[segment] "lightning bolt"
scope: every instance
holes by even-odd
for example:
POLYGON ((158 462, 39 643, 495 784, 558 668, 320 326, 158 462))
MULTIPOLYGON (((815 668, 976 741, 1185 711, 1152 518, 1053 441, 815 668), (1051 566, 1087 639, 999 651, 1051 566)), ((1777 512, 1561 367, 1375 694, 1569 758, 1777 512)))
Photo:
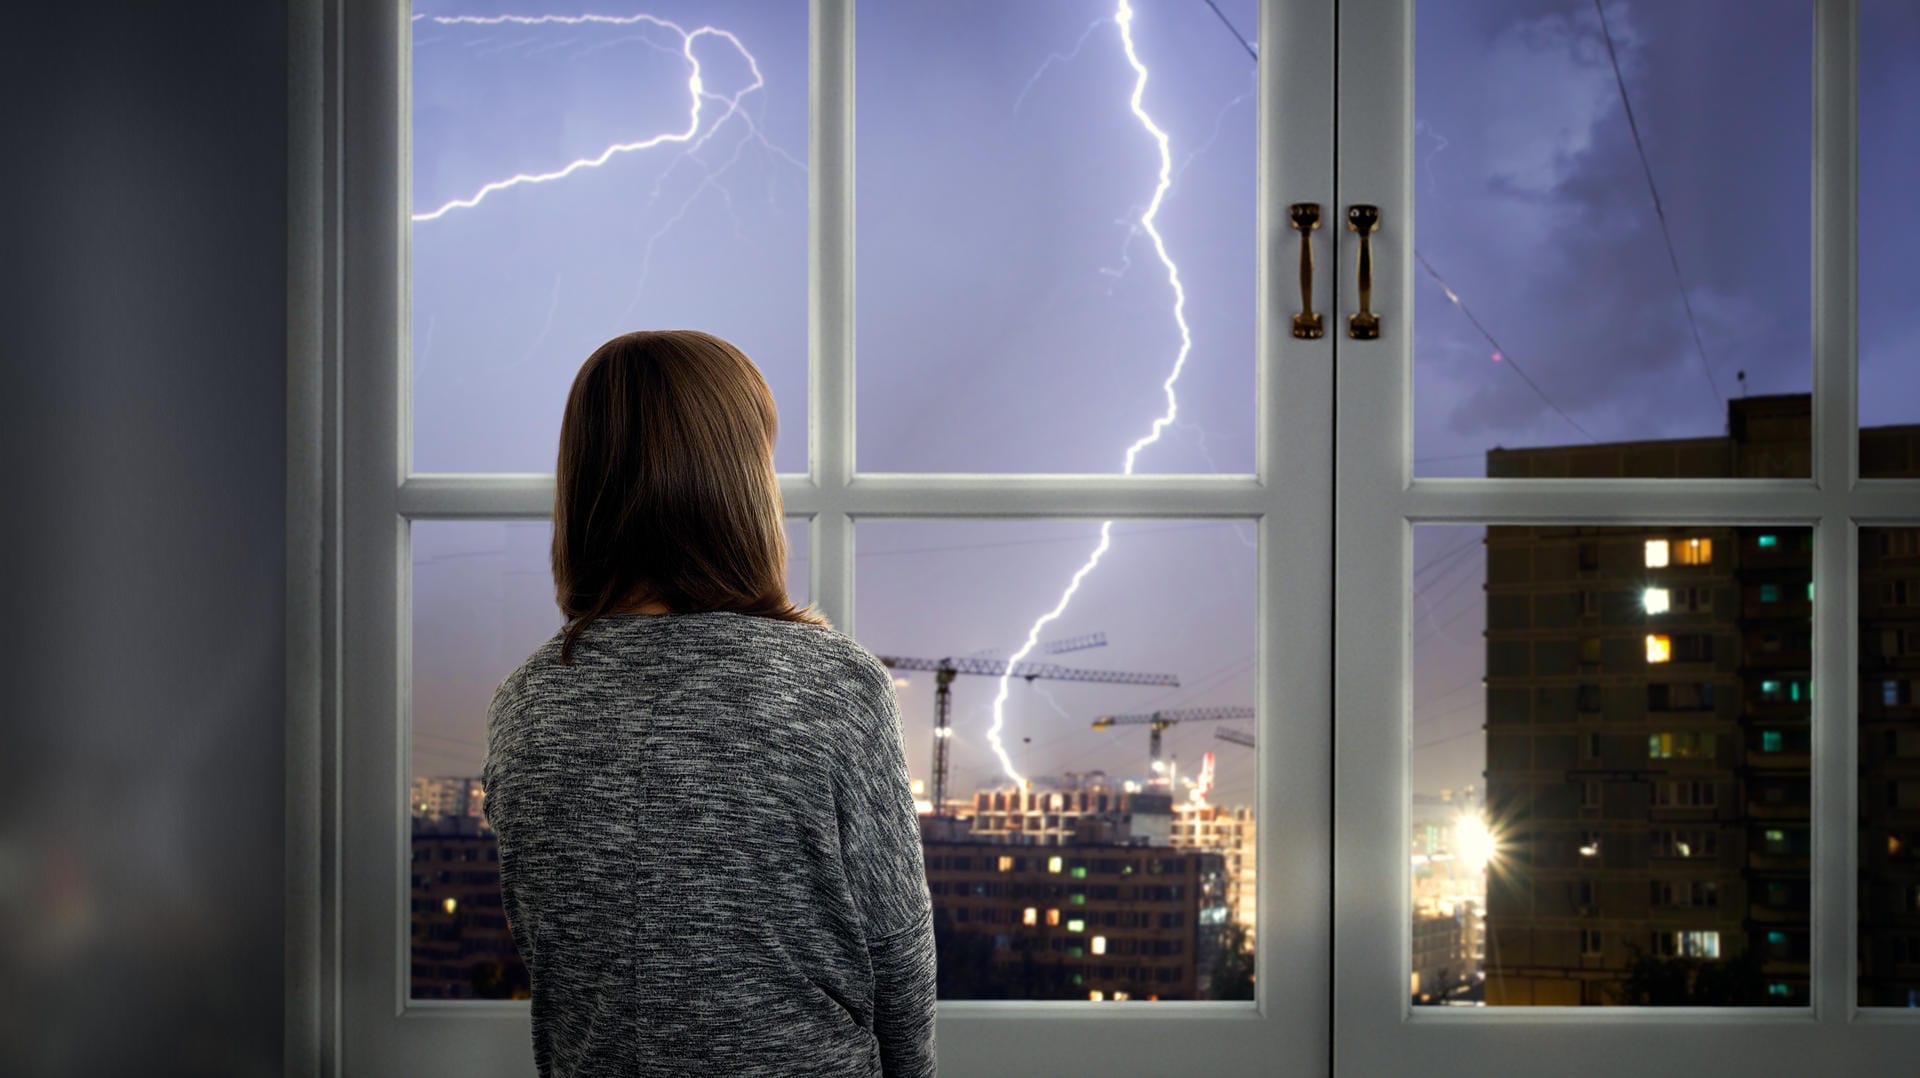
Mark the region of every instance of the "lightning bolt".
POLYGON ((1012 111, 1013 115, 1017 117, 1023 102, 1050 66, 1056 63, 1067 63, 1076 58, 1094 31, 1107 22, 1106 17, 1094 20, 1085 28, 1071 50, 1067 53, 1051 52, 1031 76, 1016 97, 1012 111))
POLYGON ((484 185, 468 197, 449 201, 435 209, 411 215, 414 222, 435 221, 452 211, 475 208, 490 195, 514 187, 558 181, 582 170, 601 167, 617 156, 675 143, 685 147, 684 155, 692 155, 735 115, 743 116, 752 132, 749 136, 798 166, 791 156, 767 143, 740 105, 743 98, 766 85, 756 58, 733 33, 708 25, 690 31, 671 21, 644 13, 626 16, 580 15, 412 16, 415 22, 424 20, 444 26, 557 25, 575 26, 593 24, 628 26, 645 24, 669 31, 680 37, 679 53, 688 65, 689 118, 685 131, 671 131, 632 141, 611 144, 596 155, 575 160, 559 168, 541 173, 519 173, 484 185), (705 87, 695 45, 704 36, 723 40, 746 61, 752 76, 748 84, 730 95, 711 94, 705 87), (711 100, 724 104, 723 113, 702 133, 703 103, 711 100))
MULTIPOLYGON (((1182 339, 1171 371, 1161 386, 1167 401, 1166 413, 1154 420, 1148 433, 1132 443, 1125 455, 1122 473, 1132 475, 1138 452, 1155 442, 1177 414, 1177 399, 1173 388, 1192 349, 1192 334, 1184 313, 1186 294, 1176 266, 1154 221, 1172 183, 1173 164, 1169 136, 1142 106, 1149 73, 1137 54, 1132 29, 1134 12, 1128 0, 1119 0, 1115 16, 1126 57, 1136 75, 1128 107, 1157 145, 1160 161, 1156 186, 1148 206, 1139 219, 1139 227, 1150 237, 1174 295, 1173 317, 1182 339)), ((1055 606, 1033 623, 1021 648, 1008 661, 1006 671, 1000 676, 988 739, 1006 774, 1021 788, 1027 780, 1017 772, 1000 735, 1005 721, 1004 707, 1014 666, 1035 647, 1042 629, 1063 614, 1083 580, 1097 565, 1109 546, 1112 520, 1103 521, 1098 544, 1072 578, 1055 606)))

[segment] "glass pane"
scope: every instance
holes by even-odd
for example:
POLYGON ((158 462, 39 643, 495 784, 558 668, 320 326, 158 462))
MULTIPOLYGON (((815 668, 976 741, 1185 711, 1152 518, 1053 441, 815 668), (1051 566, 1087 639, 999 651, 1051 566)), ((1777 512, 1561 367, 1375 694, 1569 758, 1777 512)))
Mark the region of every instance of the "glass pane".
POLYGON ((1908 264, 1915 244, 1920 242, 1920 199, 1915 193, 1920 171, 1920 132, 1914 124, 1914 103, 1920 95, 1920 0, 1863 0, 1860 5, 1858 189, 1861 225, 1858 239, 1860 464, 1863 477, 1920 477, 1920 302, 1908 264))
POLYGON ((806 471, 807 5, 671 0, 632 16, 468 15, 445 3, 416 3, 411 54, 411 361, 413 469, 422 472, 551 472, 566 392, 583 359, 608 338, 636 329, 697 328, 733 341, 762 368, 782 409, 776 466, 786 472, 806 471), (690 85, 696 70, 704 91, 696 104, 690 85))
POLYGON ((1256 774, 1253 754, 1256 567, 1253 524, 1244 522, 1115 522, 1103 555, 1099 522, 880 522, 859 525, 856 549, 858 637, 894 668, 911 773, 923 799, 922 831, 939 949, 939 997, 945 999, 1252 1000, 1256 774), (1094 562, 1058 617, 1041 624, 1088 562, 1094 562), (944 791, 936 779, 942 746, 947 760, 944 791))
POLYGON ((1803 527, 1539 526, 1417 527, 1413 589, 1412 999, 1415 1004, 1602 1006, 1805 1005, 1808 1001, 1810 874, 1811 530, 1803 527))
POLYGON ((1867 1007, 1920 1007, 1920 526, 1861 528, 1859 540, 1859 800, 1861 815, 1860 879, 1859 1002, 1867 1007))
POLYGON ((1415 189, 1414 354, 1415 469, 1423 476, 1805 476, 1809 474, 1812 10, 1808 0, 1721 0, 1665 5, 1586 0, 1428 0, 1417 6, 1412 181, 1415 189), (1552 458, 1512 457, 1499 450, 1545 445, 1587 446, 1552 458))
MULTIPOLYGON (((410 872, 411 994, 414 999, 527 998, 529 984, 501 912, 497 854, 482 812, 487 705, 500 682, 561 628, 549 562, 551 526, 547 521, 423 521, 412 524, 412 666, 410 683, 412 860, 410 872)), ((789 521, 788 592, 796 603, 806 603, 808 531, 805 521, 789 521)))
POLYGON ((891 1, 861 7, 858 22, 858 464, 870 471, 1244 473, 1253 470, 1256 0, 1060 3, 891 1), (1128 466, 1128 447, 1157 433, 1156 439, 1128 466))

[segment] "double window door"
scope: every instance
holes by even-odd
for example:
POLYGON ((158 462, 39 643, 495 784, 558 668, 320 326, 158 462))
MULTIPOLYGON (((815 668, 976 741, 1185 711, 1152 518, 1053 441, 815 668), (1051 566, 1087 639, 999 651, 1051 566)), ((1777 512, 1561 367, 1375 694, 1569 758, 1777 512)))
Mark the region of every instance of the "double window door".
POLYGON ((893 666, 939 924, 941 1073, 1622 1073, 1624 1069, 1889 1067, 1917 1042, 1901 1008, 1920 1001, 1920 776, 1913 700, 1920 668, 1920 345, 1891 243, 1857 228, 1862 192, 1882 192, 1892 235, 1920 231, 1910 189, 1920 140, 1863 121, 1919 94, 1920 6, 1863 0, 1643 4, 1612 0, 1135 0, 1042 6, 816 0, 810 4, 666 4, 600 14, 354 2, 322 8, 327 49, 307 52, 339 168, 320 189, 339 330, 323 359, 338 376, 338 685, 316 794, 326 809, 318 1021, 339 1073, 527 1073, 529 980, 506 936, 479 772, 491 689, 558 625, 545 558, 560 400, 584 355, 618 331, 693 325, 738 343, 764 371, 778 401, 791 591, 893 666))

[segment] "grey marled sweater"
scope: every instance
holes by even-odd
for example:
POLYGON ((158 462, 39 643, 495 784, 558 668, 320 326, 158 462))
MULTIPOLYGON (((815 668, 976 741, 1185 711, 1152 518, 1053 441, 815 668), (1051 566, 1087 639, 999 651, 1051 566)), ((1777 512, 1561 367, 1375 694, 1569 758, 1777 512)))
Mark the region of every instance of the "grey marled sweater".
POLYGON ((517 948, 531 974, 534 1055, 544 1078, 699 1075, 703 1078, 923 1078, 934 1075, 935 961, 929 890, 890 672, 861 646, 832 628, 715 611, 668 615, 622 615, 594 622, 576 640, 572 666, 560 665, 558 632, 498 686, 489 708, 484 806, 498 837, 505 908, 517 948))

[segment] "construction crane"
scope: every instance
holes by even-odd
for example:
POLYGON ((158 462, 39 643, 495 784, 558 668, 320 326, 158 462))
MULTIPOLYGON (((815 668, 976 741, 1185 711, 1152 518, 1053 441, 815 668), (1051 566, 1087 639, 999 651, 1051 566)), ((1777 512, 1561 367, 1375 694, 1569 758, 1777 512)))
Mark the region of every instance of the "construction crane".
POLYGON ((1254 708, 1242 706, 1222 706, 1165 710, 1146 713, 1101 716, 1093 721, 1092 729, 1103 729, 1122 724, 1148 724, 1150 728, 1150 771, 1156 775, 1161 771, 1160 760, 1163 729, 1183 721, 1230 720, 1247 720, 1255 717, 1254 708))
MULTIPOLYGON (((1098 647, 1104 647, 1107 642, 1104 632, 1094 632, 1049 642, 1037 644, 1035 649, 1047 654, 1058 654, 1098 647)), ((1017 649, 989 648, 969 653, 967 658, 986 658, 1001 657, 1017 649)))
POLYGON ((1217 727, 1215 737, 1251 748, 1256 746, 1255 736, 1229 727, 1217 727))
MULTIPOLYGON (((928 658, 878 655, 879 662, 891 669, 934 672, 935 679, 934 747, 932 809, 934 816, 943 815, 948 771, 948 743, 951 737, 951 682, 961 674, 999 677, 1010 672, 1006 660, 962 657, 928 658)), ((1011 675, 1030 682, 1041 679, 1149 686, 1178 687, 1177 675, 1168 674, 1074 668, 1048 663, 1022 662, 1011 666, 1011 675)))

